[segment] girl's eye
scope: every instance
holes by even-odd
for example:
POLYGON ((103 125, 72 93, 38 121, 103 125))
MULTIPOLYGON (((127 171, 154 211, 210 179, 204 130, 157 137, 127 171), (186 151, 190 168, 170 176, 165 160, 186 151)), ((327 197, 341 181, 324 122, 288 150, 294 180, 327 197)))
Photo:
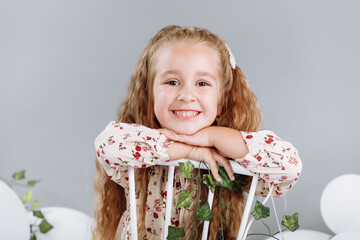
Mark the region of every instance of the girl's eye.
POLYGON ((199 82, 199 84, 198 82, 199 86, 209 86, 211 85, 206 82, 199 82))
POLYGON ((169 80, 171 81, 167 81, 166 84, 173 85, 178 85, 179 83, 178 82, 174 80, 169 80))

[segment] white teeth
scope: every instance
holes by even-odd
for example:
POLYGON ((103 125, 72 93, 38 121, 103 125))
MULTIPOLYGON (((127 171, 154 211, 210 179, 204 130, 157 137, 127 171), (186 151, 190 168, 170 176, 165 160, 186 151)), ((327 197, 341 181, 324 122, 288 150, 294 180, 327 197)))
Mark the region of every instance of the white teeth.
POLYGON ((175 114, 183 117, 191 117, 196 115, 199 113, 196 111, 174 111, 175 114))

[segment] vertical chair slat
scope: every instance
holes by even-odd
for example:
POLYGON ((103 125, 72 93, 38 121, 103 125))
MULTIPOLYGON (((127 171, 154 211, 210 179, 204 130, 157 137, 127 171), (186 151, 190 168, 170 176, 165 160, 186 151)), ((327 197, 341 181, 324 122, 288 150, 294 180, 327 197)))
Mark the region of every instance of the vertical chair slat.
POLYGON ((244 235, 250 212, 253 200, 254 200, 255 192, 257 186, 258 180, 258 176, 254 175, 255 176, 252 176, 251 188, 250 188, 245 207, 244 211, 243 216, 238 234, 237 240, 241 240, 247 238, 244 235))
POLYGON ((168 234, 168 226, 170 225, 171 221, 172 202, 173 200, 173 189, 174 171, 175 166, 169 166, 168 173, 167 184, 166 189, 167 193, 166 202, 166 210, 165 221, 164 236, 164 240, 166 240, 166 238, 168 234))
POLYGON ((131 166, 128 167, 129 180, 129 184, 130 204, 130 213, 131 229, 132 235, 131 239, 134 240, 138 240, 137 233, 137 224, 136 207, 135 188, 135 183, 134 168, 131 166))
MULTIPOLYGON (((202 240, 206 240, 207 239, 209 226, 210 221, 205 221, 204 223, 202 236, 202 240)), ((213 199, 214 194, 209 188, 208 193, 208 200, 210 208, 211 209, 212 209, 213 199)))

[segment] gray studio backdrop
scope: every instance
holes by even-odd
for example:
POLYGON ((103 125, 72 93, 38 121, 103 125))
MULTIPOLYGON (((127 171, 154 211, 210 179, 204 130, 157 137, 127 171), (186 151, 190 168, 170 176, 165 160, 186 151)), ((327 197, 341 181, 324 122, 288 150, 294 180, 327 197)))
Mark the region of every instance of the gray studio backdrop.
MULTIPOLYGON (((260 101, 266 129, 270 129, 293 144, 298 150, 303 163, 303 172, 298 182, 287 196, 287 209, 284 211, 284 199, 276 200, 280 215, 300 212, 300 227, 331 233, 322 219, 319 206, 321 194, 327 183, 334 178, 345 173, 360 173, 360 159, 357 153, 360 132, 359 89, 360 36, 358 28, 360 6, 359 1, 308 0, 214 1, 98 1, 92 0, 52 1, 39 0, 35 1, 0 0, 0 149, 0 176, 10 179, 12 172, 26 169, 27 178, 42 179, 34 191, 34 196, 40 201, 40 207, 61 206, 77 209, 92 216, 93 208, 93 183, 95 151, 93 144, 95 138, 116 115, 117 107, 121 100, 138 57, 149 39, 161 28, 168 24, 191 25, 205 27, 223 37, 229 44, 239 65, 243 70, 260 101)), ((275 219, 273 215, 267 222, 275 229, 275 219)), ((253 227, 262 231, 263 225, 253 227)))

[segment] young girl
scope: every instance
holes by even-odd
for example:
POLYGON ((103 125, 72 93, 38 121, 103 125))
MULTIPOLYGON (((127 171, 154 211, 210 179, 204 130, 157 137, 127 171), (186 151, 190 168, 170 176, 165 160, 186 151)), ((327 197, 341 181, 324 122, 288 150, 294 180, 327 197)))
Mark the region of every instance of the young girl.
MULTIPOLYGON (((216 35, 205 29, 194 27, 169 26, 160 30, 149 42, 138 62, 125 97, 120 105, 116 121, 111 121, 95 140, 97 174, 94 180, 96 199, 94 239, 109 240, 131 239, 128 194, 129 190, 127 166, 135 166, 135 170, 138 225, 139 239, 163 239, 163 232, 166 196, 167 167, 156 164, 183 158, 206 162, 216 180, 221 181, 218 171, 218 164, 223 166, 230 178, 234 180, 234 174, 227 158, 232 159, 260 177, 256 194, 264 196, 269 192, 269 183, 274 186, 273 196, 280 197, 292 187, 300 175, 302 165, 296 149, 291 144, 267 130, 259 130, 262 125, 258 102, 225 42, 216 35)), ((192 180, 183 178, 180 169, 176 167, 174 179, 174 196, 171 222, 173 226, 184 228, 186 234, 185 239, 189 238, 193 228, 195 200, 189 208, 175 208, 180 190, 190 189, 197 183, 192 180)), ((231 202, 229 219, 222 222, 226 239, 236 239, 244 206, 245 197, 240 193, 223 188, 221 196, 224 203, 231 202)), ((209 239, 218 239, 218 233, 221 228, 218 201, 219 187, 215 192, 213 207, 213 217, 210 223, 209 239)), ((195 199, 200 195, 203 204, 206 200, 207 188, 203 184, 201 194, 197 187, 191 196, 195 199)), ((225 214, 226 209, 222 206, 221 213, 225 214)), ((243 188, 247 191, 248 183, 243 188)), ((198 232, 202 230, 200 225, 198 232)))

